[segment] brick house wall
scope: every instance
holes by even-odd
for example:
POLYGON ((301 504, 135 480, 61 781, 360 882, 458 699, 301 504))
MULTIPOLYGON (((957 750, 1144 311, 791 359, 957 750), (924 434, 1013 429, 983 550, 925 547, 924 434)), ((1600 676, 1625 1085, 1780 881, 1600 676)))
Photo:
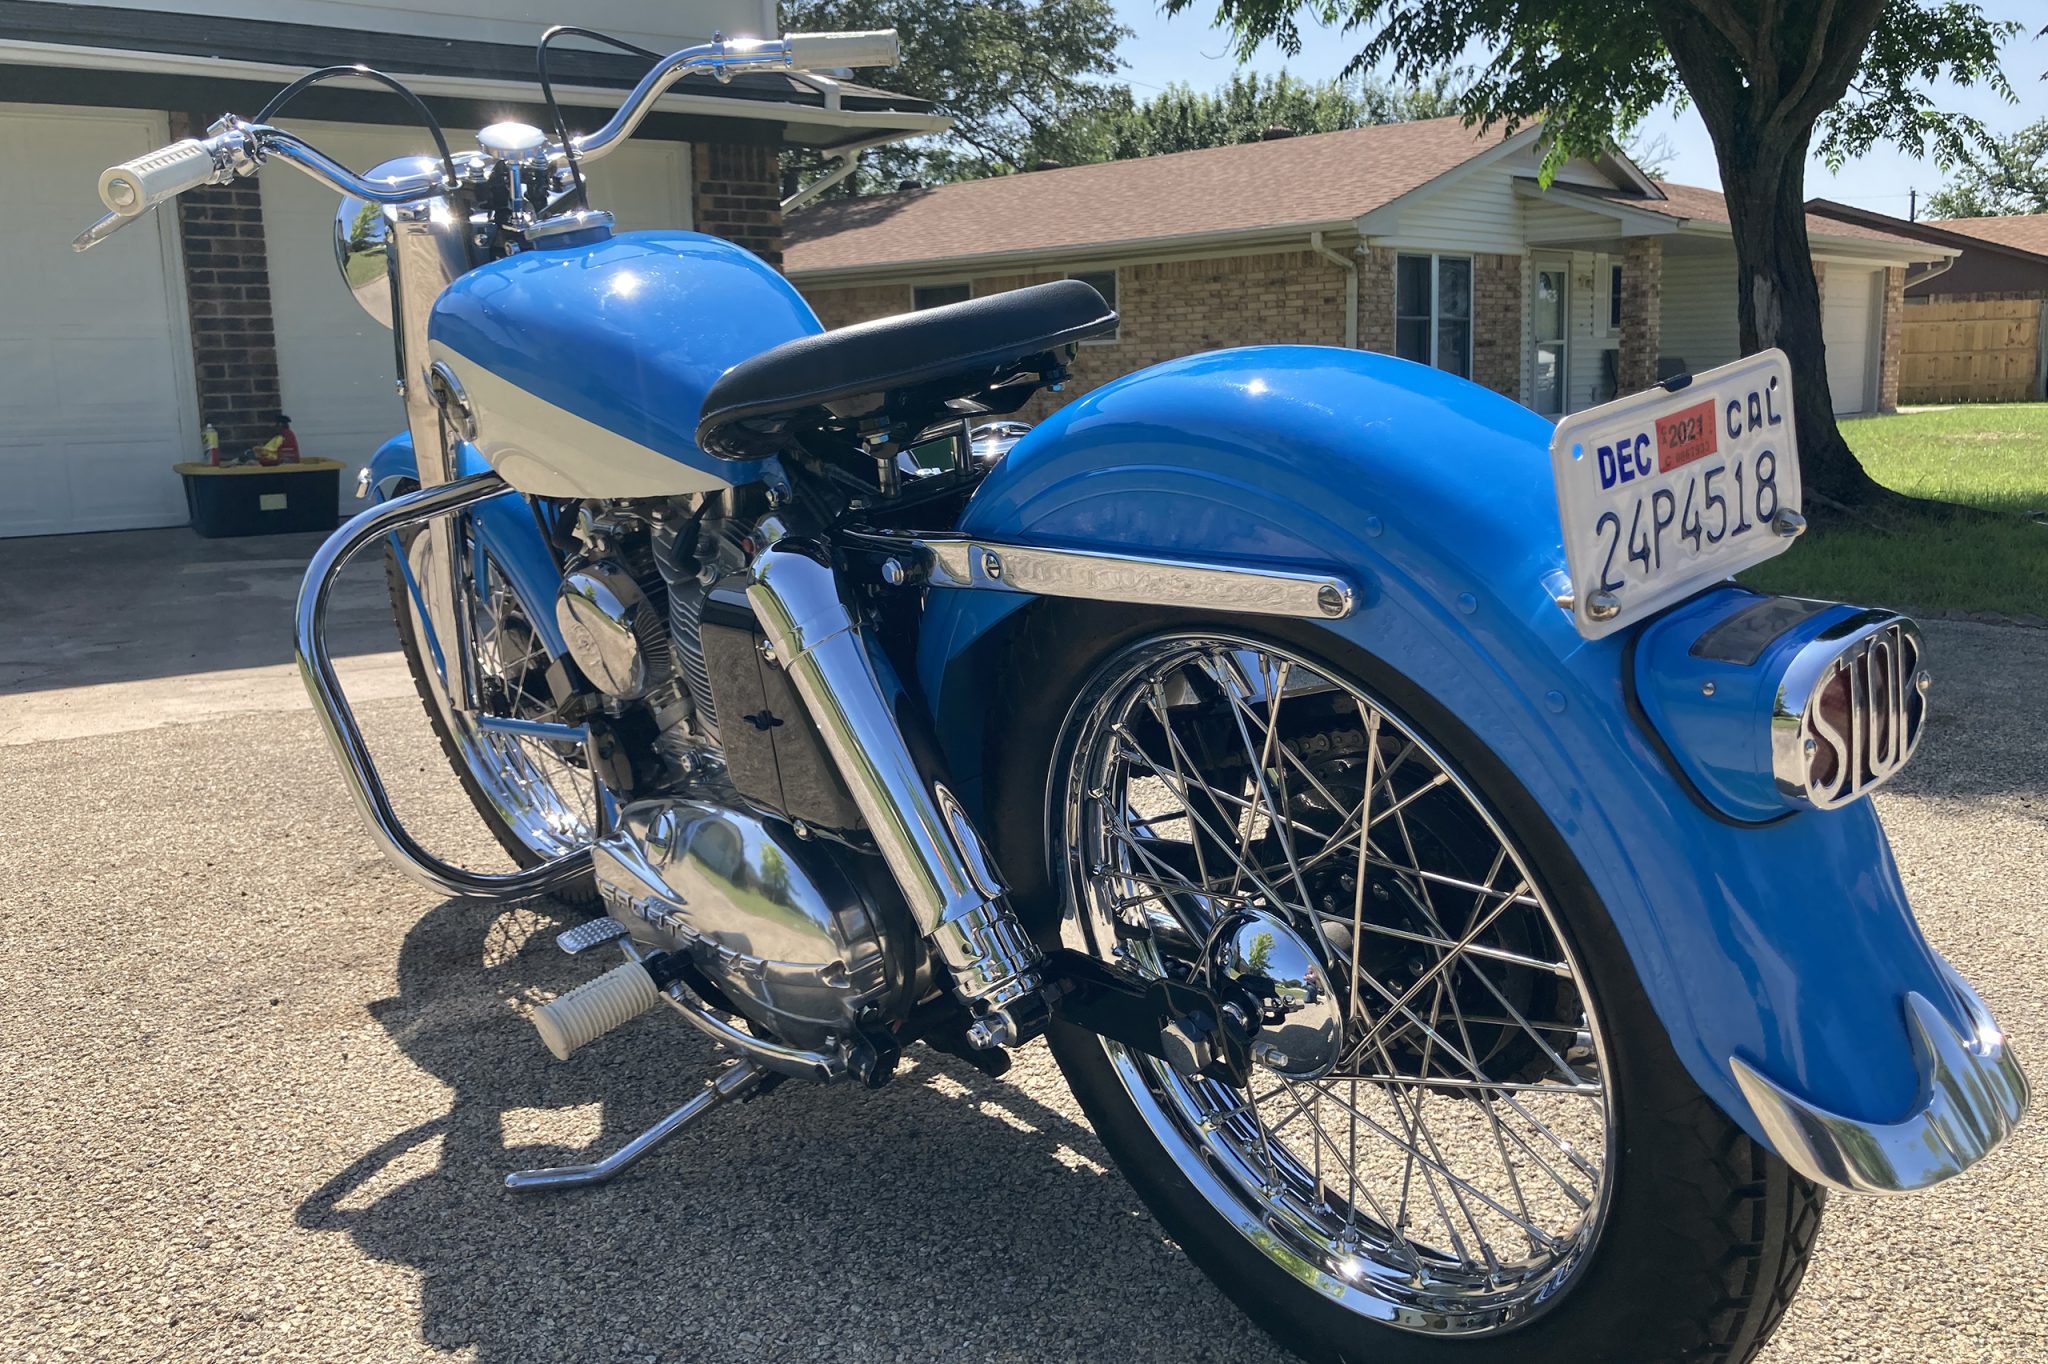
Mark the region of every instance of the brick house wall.
POLYGON ((242 179, 225 186, 211 186, 185 193, 177 203, 201 423, 216 425, 224 452, 234 453, 268 439, 275 431, 275 417, 282 403, 260 191, 255 180, 242 179))
POLYGON ((695 230, 730 240, 757 254, 779 271, 783 263, 783 233, 779 157, 774 147, 729 143, 698 143, 693 146, 694 177, 693 202, 695 230))
MULTIPOLYGON (((236 453, 274 435, 281 394, 260 188, 254 179, 238 179, 229 185, 200 187, 176 199, 200 423, 216 426, 224 452, 236 453)), ((168 126, 174 140, 194 136, 199 123, 188 113, 171 111, 168 126)))

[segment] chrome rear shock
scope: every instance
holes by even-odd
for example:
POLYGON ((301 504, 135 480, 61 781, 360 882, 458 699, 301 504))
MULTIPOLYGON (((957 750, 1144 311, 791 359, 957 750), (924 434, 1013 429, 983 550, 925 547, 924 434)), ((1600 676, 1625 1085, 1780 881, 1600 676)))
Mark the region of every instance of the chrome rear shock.
POLYGON ((771 517, 760 525, 766 546, 752 560, 748 600, 781 665, 815 723, 826 748, 937 959, 950 973, 957 998, 976 1018, 967 1035, 976 1047, 1013 1045, 1038 1031, 1045 1017, 1041 953, 1016 916, 981 838, 939 770, 926 716, 909 705, 889 663, 864 638, 856 614, 845 602, 827 549, 795 535, 771 517))

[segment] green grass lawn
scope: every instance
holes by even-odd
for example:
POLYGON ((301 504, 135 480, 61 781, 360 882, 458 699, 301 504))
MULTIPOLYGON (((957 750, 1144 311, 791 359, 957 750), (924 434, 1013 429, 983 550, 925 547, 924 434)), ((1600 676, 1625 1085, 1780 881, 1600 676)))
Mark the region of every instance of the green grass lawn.
POLYGON ((1982 509, 1992 517, 1917 516, 1886 530, 1835 523, 1810 532, 1785 554, 1742 575, 1743 581, 1762 590, 1927 611, 1978 612, 2017 617, 2048 618, 2048 424, 2048 403, 2040 404, 1973 405, 1844 421, 1841 428, 1849 444, 1877 480, 1901 493, 1982 509))

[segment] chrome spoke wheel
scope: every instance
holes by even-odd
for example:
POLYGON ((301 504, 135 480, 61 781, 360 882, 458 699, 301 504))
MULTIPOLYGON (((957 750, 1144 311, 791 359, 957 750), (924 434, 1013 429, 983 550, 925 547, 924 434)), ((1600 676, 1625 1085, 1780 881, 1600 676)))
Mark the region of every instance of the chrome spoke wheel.
POLYGON ((1068 868, 1071 914, 1091 950, 1137 976, 1212 985, 1223 974, 1312 959, 1305 968, 1267 971, 1294 980, 1295 1019, 1271 1015, 1251 1041, 1250 1082, 1241 1086, 1105 1041, 1115 1073, 1153 1134, 1209 1203, 1264 1254, 1313 1289, 1363 1316, 1417 1332, 1469 1336, 1521 1324, 1553 1301, 1589 1259, 1607 1209, 1615 1139, 1600 1025, 1584 975, 1525 856, 1469 784, 1421 733, 1360 687, 1285 647, 1206 632, 1156 637, 1126 649, 1104 666, 1069 719, 1055 781, 1055 858, 1068 868))
MULTIPOLYGON (((543 859, 589 845, 597 837, 599 792, 581 744, 552 742, 485 728, 473 715, 450 707, 437 675, 432 697, 457 754, 496 815, 521 844, 543 859)), ((487 556, 481 581, 473 584, 470 632, 478 683, 491 710, 516 719, 551 720, 555 711, 545 677, 551 660, 517 593, 487 556)), ((408 555, 414 583, 423 591, 433 591, 443 576, 429 563, 431 538, 421 535, 412 541, 408 555)), ((417 598, 410 602, 414 635, 425 640, 417 598)), ((436 666, 430 652, 423 661, 430 670, 436 666)))

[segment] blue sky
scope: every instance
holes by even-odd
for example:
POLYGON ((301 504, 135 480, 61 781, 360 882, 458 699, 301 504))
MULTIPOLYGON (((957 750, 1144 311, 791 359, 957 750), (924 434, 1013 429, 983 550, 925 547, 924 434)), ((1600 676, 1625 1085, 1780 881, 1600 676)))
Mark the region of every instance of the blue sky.
MULTIPOLYGON (((1227 32, 1209 25, 1202 4, 1171 19, 1160 13, 1157 0, 1118 0, 1121 21, 1138 35, 1123 46, 1128 68, 1124 75, 1140 95, 1178 80, 1206 89, 1226 81, 1236 64, 1227 32)), ((1985 88, 1945 87, 1944 105, 1976 115, 1995 132, 2009 132, 2048 114, 2048 84, 2038 79, 2048 68, 2048 39, 2032 38, 2047 18, 2041 0, 1980 0, 1987 13, 2027 24, 2027 35, 2013 41, 2005 53, 2006 70, 2021 101, 2010 105, 1985 88)), ((1914 160, 1885 146, 1831 174, 1817 159, 1807 174, 1808 195, 1832 198, 1905 217, 1910 189, 1917 187, 1923 198, 1946 180, 1934 163, 1914 160)), ((1676 152, 1667 174, 1678 182, 1718 187, 1719 178, 1710 140, 1695 112, 1654 114, 1644 125, 1644 134, 1664 133, 1676 152)), ((1269 44, 1250 65, 1269 74, 1285 69, 1305 79, 1324 79, 1340 73, 1359 43, 1332 31, 1305 31, 1304 52, 1292 59, 1269 44)))

